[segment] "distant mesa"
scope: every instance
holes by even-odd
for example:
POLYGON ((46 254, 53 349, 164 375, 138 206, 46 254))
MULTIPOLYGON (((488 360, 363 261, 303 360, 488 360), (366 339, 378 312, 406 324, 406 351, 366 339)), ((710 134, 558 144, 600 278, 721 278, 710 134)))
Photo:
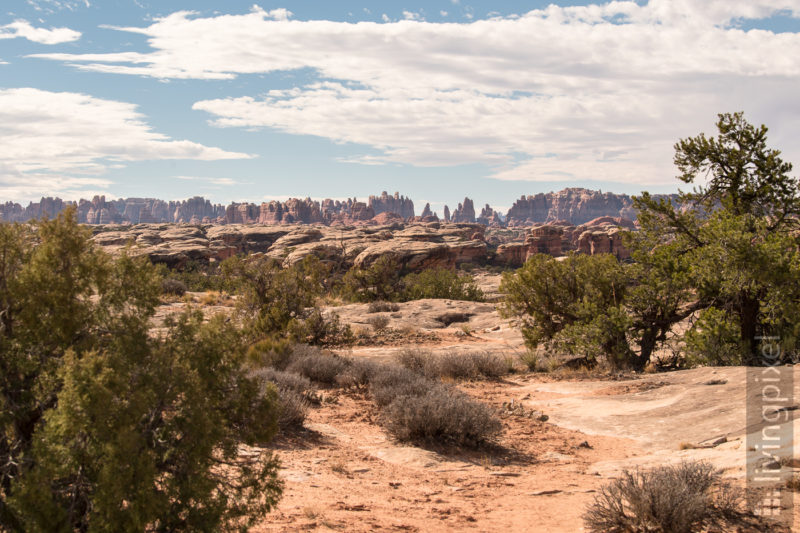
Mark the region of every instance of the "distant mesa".
POLYGON ((514 203, 507 214, 506 220, 507 226, 529 226, 542 223, 563 220, 573 224, 583 224, 597 218, 606 216, 619 217, 635 220, 636 214, 631 197, 625 194, 605 193, 598 191, 581 188, 569 188, 553 193, 540 193, 533 196, 523 196, 514 203))
POLYGON ((345 200, 319 200, 291 198, 285 201, 272 201, 259 204, 249 203, 214 204, 202 197, 197 196, 181 201, 167 201, 151 198, 134 198, 107 200, 104 196, 95 196, 92 200, 66 201, 59 198, 43 198, 38 202, 30 202, 27 207, 11 202, 0 204, 0 221, 21 222, 44 217, 53 217, 70 205, 76 205, 78 222, 92 225, 180 223, 191 224, 244 224, 281 225, 310 224, 331 226, 366 225, 378 225, 400 221, 430 223, 476 223, 491 227, 528 227, 560 221, 574 225, 580 225, 602 217, 608 217, 635 220, 636 214, 631 196, 579 188, 568 188, 561 191, 524 196, 515 201, 504 218, 487 203, 476 216, 474 201, 466 196, 451 213, 449 206, 444 206, 442 220, 427 203, 419 216, 415 216, 414 201, 396 192, 391 196, 385 191, 377 196, 369 196, 366 203, 351 197, 345 200))

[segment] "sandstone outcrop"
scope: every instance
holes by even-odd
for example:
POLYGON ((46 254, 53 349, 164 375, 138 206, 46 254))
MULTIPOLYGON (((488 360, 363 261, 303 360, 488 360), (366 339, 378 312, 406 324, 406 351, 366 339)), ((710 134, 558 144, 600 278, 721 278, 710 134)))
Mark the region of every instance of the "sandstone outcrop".
POLYGON ((551 224, 536 225, 530 229, 523 242, 508 242, 498 245, 496 253, 496 263, 520 267, 531 255, 541 253, 559 257, 569 251, 578 251, 591 255, 603 253, 613 254, 619 259, 630 259, 630 252, 624 247, 622 236, 625 231, 632 230, 635 226, 631 220, 618 217, 600 217, 577 227, 565 221, 557 221, 551 224))
MULTIPOLYGON (((93 237, 94 242, 113 253, 126 249, 134 255, 147 255, 155 262, 164 263, 172 267, 182 267, 191 261, 208 262, 219 261, 237 254, 262 253, 290 264, 312 254, 341 268, 348 268, 354 264, 364 266, 369 265, 382 255, 392 255, 407 271, 430 267, 452 267, 465 262, 483 263, 487 261, 488 251, 484 238, 484 227, 473 224, 394 224, 378 226, 269 225, 245 224, 207 225, 144 224, 98 227, 93 237)), ((393 217, 399 219, 399 215, 384 213, 378 216, 393 217)))
POLYGON ((401 196, 396 191, 393 196, 388 195, 384 190, 380 196, 370 196, 368 200, 368 205, 373 211, 375 215, 386 212, 396 213, 405 219, 411 218, 415 216, 413 201, 409 198, 401 196))
POLYGON ((573 224, 582 224, 599 217, 606 216, 630 218, 636 218, 631 197, 624 194, 604 193, 597 191, 581 188, 568 188, 561 191, 546 194, 542 193, 532 196, 522 197, 513 204, 507 215, 507 224, 512 225, 529 225, 539 223, 551 222, 557 220, 566 220, 573 224))
POLYGON ((451 221, 457 223, 474 223, 476 222, 474 205, 472 200, 465 197, 463 204, 459 203, 457 208, 452 214, 451 221))

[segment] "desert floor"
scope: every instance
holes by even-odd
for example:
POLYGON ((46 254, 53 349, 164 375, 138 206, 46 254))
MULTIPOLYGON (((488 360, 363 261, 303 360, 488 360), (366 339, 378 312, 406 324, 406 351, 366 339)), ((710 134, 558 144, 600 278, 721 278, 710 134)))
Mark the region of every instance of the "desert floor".
MULTIPOLYGON (((617 376, 596 376, 582 372, 514 373, 499 380, 458 383, 460 389, 502 411, 504 431, 495 447, 474 451, 421 448, 395 443, 378 424, 379 413, 365 390, 322 390, 322 405, 310 409, 304 430, 279 436, 271 445, 281 460, 285 492, 276 509, 254 531, 302 531, 331 529, 345 531, 519 531, 572 532, 584 530, 582 516, 599 488, 628 467, 647 467, 695 459, 709 460, 737 484, 743 484, 746 460, 745 406, 758 392, 747 393, 744 368, 729 367, 617 376)), ((524 351, 521 334, 499 315, 494 304, 439 300, 423 300, 399 304, 397 312, 377 313, 389 317, 389 326, 380 336, 370 331, 366 303, 331 307, 366 340, 340 354, 389 361, 399 350, 421 347, 436 352, 487 351, 515 358, 524 351)), ((779 455, 788 459, 782 468, 788 472, 800 464, 788 460, 797 450, 781 449, 779 455)), ((484 279, 484 290, 491 294, 498 280, 484 279)), ((794 384, 800 385, 800 368, 785 367, 794 374, 794 384)), ((795 504, 794 521, 800 531, 800 505, 795 504)), ((800 386, 793 396, 800 402, 800 386)), ((177 310, 179 302, 163 311, 177 310)))

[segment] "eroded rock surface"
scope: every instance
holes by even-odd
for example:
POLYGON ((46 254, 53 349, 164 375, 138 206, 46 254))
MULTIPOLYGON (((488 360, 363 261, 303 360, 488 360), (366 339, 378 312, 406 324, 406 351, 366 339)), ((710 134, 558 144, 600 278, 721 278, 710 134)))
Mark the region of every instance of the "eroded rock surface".
MULTIPOLYGON (((92 240, 113 253, 126 249, 134 255, 146 254, 154 261, 178 268, 191 261, 207 262, 222 260, 237 254, 265 254, 291 265, 310 254, 341 267, 368 266, 383 255, 392 256, 407 270, 418 270, 431 267, 454 267, 463 263, 481 263, 487 261, 488 249, 484 237, 484 227, 473 224, 419 224, 409 225, 394 223, 381 226, 332 226, 231 224, 221 225, 171 225, 142 224, 130 226, 106 226, 98 229, 92 240)), ((390 221, 391 216, 383 214, 390 221)))

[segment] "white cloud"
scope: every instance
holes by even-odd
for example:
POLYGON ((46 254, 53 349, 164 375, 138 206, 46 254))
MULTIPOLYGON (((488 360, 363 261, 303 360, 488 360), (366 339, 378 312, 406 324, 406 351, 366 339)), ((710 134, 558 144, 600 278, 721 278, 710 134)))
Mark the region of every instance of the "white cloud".
POLYGON ((440 10, 440 16, 444 17, 448 16, 448 12, 444 10, 440 10))
POLYGON ((752 121, 770 124, 776 145, 797 161, 800 154, 791 135, 800 125, 800 106, 794 94, 800 78, 800 34, 738 29, 744 18, 762 18, 781 11, 800 18, 796 0, 652 0, 644 6, 629 0, 598 5, 559 7, 554 5, 519 16, 455 24, 402 20, 388 23, 316 21, 287 21, 258 8, 247 14, 200 18, 188 12, 173 13, 147 27, 122 29, 147 36, 152 53, 76 54, 41 54, 37 57, 67 61, 85 70, 163 78, 230 79, 239 75, 309 68, 317 70, 320 81, 286 90, 274 90, 258 97, 222 98, 194 103, 194 108, 213 114, 213 124, 222 127, 266 128, 369 146, 382 155, 351 155, 339 161, 378 164, 390 162, 419 165, 488 164, 500 179, 624 181, 630 183, 673 183, 672 146, 676 139, 712 129, 715 112, 745 110, 752 121))
POLYGON ((420 21, 424 21, 425 20, 423 16, 419 13, 415 12, 412 12, 404 10, 403 13, 402 11, 404 20, 420 21))
POLYGON ((390 19, 384 12, 381 17, 383 22, 386 23, 387 23, 391 20, 390 19))
POLYGON ((30 88, 0 89, 0 171, 0 199, 9 200, 56 194, 66 197, 102 190, 111 183, 104 175, 108 168, 117 167, 131 161, 163 159, 185 159, 214 160, 252 157, 246 154, 236 153, 183 140, 175 140, 151 130, 133 104, 95 98, 84 94, 64 92, 51 92, 30 88))
POLYGON ((89 0, 26 0, 27 3, 37 11, 44 12, 51 14, 65 9, 70 11, 74 11, 82 6, 87 8, 91 7, 89 0))
POLYGON ((226 177, 208 177, 186 176, 176 176, 176 178, 182 180, 204 182, 216 186, 215 188, 219 188, 223 186, 228 186, 250 184, 250 182, 245 182, 226 177))
POLYGON ((49 45, 75 41, 81 37, 81 33, 77 31, 67 28, 54 28, 50 29, 38 28, 33 27, 30 23, 24 20, 18 20, 9 24, 0 27, 0 39, 24 38, 37 43, 49 45))

